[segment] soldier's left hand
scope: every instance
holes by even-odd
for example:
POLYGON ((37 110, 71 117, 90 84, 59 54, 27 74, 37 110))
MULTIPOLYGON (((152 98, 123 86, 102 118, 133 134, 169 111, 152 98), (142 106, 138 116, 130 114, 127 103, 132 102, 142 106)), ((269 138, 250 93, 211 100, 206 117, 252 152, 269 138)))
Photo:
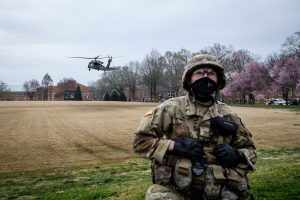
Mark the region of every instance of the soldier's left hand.
POLYGON ((219 144, 215 147, 214 151, 215 157, 216 155, 217 160, 222 166, 227 167, 234 167, 238 165, 240 163, 245 163, 246 161, 244 155, 238 150, 228 144, 219 144))

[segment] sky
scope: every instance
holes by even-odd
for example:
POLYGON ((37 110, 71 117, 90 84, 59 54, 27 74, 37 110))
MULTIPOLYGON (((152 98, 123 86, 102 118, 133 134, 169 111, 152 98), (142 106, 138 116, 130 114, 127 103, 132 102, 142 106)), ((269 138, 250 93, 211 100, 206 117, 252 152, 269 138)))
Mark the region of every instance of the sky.
POLYGON ((142 61, 147 54, 153 49, 158 50, 162 55, 167 51, 179 51, 182 47, 194 53, 205 47, 212 46, 215 42, 226 46, 231 45, 236 49, 246 49, 264 58, 273 52, 279 52, 281 45, 288 36, 300 31, 300 0, 294 0, 192 0, 73 0, 0 0, 0 80, 10 86, 22 86, 24 82, 33 79, 40 81, 47 72, 52 78, 55 85, 64 78, 72 78, 85 85, 100 78, 102 73, 94 70, 88 71, 88 60, 66 58, 70 56, 94 57, 98 55, 105 56, 109 55, 122 57, 114 58, 112 66, 123 66, 132 61, 142 61))

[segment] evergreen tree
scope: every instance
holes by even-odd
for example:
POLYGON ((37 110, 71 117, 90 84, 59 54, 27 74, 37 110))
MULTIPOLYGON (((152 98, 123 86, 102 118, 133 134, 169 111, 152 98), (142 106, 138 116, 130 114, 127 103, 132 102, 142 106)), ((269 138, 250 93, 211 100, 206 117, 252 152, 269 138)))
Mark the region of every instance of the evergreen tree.
POLYGON ((109 93, 105 93, 103 97, 103 100, 106 101, 110 101, 110 97, 109 93))
POLYGON ((121 91, 119 99, 121 101, 127 101, 126 97, 123 91, 122 93, 121 91))
POLYGON ((42 85, 44 88, 44 95, 43 100, 50 100, 52 99, 48 99, 49 95, 49 87, 53 85, 53 81, 51 77, 47 72, 46 74, 43 78, 42 81, 42 85))
POLYGON ((82 95, 81 90, 79 84, 78 84, 76 89, 75 96, 75 100, 80 101, 84 100, 82 99, 82 95))
POLYGON ((10 91, 7 84, 3 82, 0 80, 0 100, 5 100, 9 99, 9 91, 10 91))
POLYGON ((111 93, 110 100, 113 101, 119 101, 120 97, 120 96, 117 90, 114 89, 111 93))

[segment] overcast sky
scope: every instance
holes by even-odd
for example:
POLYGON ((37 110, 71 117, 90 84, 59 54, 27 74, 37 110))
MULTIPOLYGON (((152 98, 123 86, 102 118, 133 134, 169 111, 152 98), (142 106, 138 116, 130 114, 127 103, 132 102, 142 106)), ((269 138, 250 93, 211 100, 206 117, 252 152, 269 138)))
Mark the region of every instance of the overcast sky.
POLYGON ((83 84, 97 80, 102 72, 87 70, 88 60, 66 58, 69 56, 82 56, 93 57, 98 55, 105 56, 110 55, 122 57, 113 59, 113 65, 122 66, 131 61, 142 61, 145 55, 153 49, 157 49, 162 55, 167 51, 177 51, 184 48, 193 52, 198 51, 204 47, 211 46, 215 43, 219 43, 223 45, 231 45, 236 49, 247 49, 256 54, 260 55, 263 59, 273 52, 278 52, 281 45, 287 37, 300 30, 300 0, 294 0, 194 0, 57 0, 0 0, 0 80, 9 85, 21 85, 26 81, 33 79, 42 80, 43 76, 48 72, 55 84, 65 77, 71 77, 83 84))

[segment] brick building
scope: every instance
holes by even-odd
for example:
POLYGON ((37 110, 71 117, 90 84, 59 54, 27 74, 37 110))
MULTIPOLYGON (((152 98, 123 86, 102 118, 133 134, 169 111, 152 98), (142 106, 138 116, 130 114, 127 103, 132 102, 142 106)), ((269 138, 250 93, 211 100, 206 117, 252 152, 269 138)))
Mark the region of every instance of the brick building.
MULTIPOLYGON (((228 96, 223 95, 225 94, 221 94, 220 99, 221 100, 225 103, 229 103, 228 104, 232 103, 236 104, 235 103, 239 104, 240 103, 248 103, 250 102, 250 98, 249 95, 244 95, 238 91, 235 94, 228 96)), ((282 94, 273 91, 269 91, 271 92, 264 94, 260 94, 254 95, 254 99, 255 103, 260 104, 264 104, 266 100, 266 99, 273 98, 282 98, 282 94)), ((300 98, 300 91, 290 91, 289 94, 288 98, 300 98)))
MULTIPOLYGON (((36 95, 36 100, 43 101, 43 100, 54 101, 73 100, 74 100, 76 89, 77 88, 70 88, 62 90, 62 89, 57 86, 50 86, 47 92, 47 89, 43 87, 39 87, 37 90, 36 95)), ((87 86, 80 84, 79 85, 82 95, 82 99, 85 101, 89 100, 89 90, 87 86)))
MULTIPOLYGON (((75 93, 76 92, 76 88, 72 88, 63 90, 61 89, 57 86, 50 86, 48 91, 43 87, 39 87, 36 92, 32 100, 35 101, 48 101, 46 100, 53 101, 75 100, 74 99, 75 93)), ((19 88, 20 91, 10 91, 7 97, 7 100, 20 101, 29 101, 29 98, 25 91, 21 91, 19 88)), ((85 101, 89 100, 89 90, 87 86, 80 84, 79 85, 82 95, 82 99, 85 101)), ((77 88, 77 83, 76 86, 77 88)))
MULTIPOLYGON (((10 93, 9 91, 8 100, 21 101, 29 101, 29 97, 25 94, 27 93, 23 91, 11 91, 10 93)), ((35 98, 34 99, 35 101, 35 98)))
POLYGON ((133 96, 132 91, 131 93, 130 88, 126 88, 124 89, 124 93, 126 97, 127 100, 130 101, 145 101, 145 100, 150 98, 149 91, 149 89, 145 86, 137 86, 134 97, 133 96))

